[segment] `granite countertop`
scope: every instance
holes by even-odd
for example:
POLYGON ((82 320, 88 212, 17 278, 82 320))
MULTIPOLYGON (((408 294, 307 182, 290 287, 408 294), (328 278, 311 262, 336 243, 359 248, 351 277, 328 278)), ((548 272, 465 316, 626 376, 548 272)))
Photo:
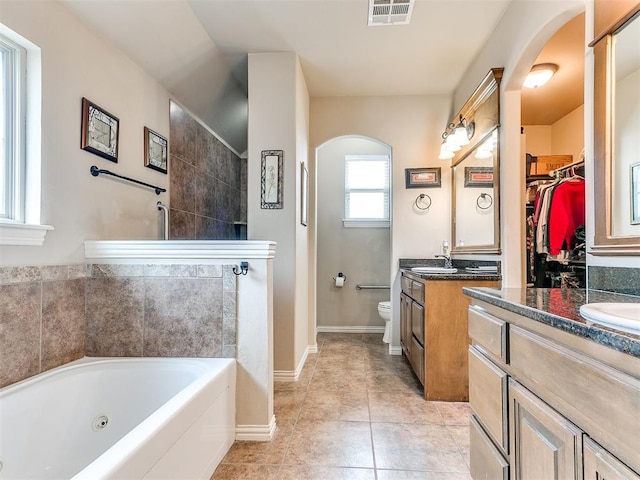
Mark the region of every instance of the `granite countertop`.
POLYGON ((442 267, 444 263, 443 259, 400 259, 399 266, 401 271, 423 279, 432 280, 501 280, 500 267, 500 262, 488 261, 479 261, 459 260, 453 259, 453 267, 459 270, 454 273, 422 273, 411 271, 412 267, 426 266, 431 267, 442 267), (465 269, 468 267, 476 267, 478 266, 496 266, 499 273, 477 272, 470 272, 465 269))
POLYGON ((640 357, 640 335, 634 334, 592 323, 581 316, 579 312, 580 306, 587 303, 611 302, 616 303, 640 303, 640 297, 636 297, 594 290, 550 288, 511 288, 497 289, 482 287, 464 287, 463 292, 469 296, 537 321, 576 335, 583 337, 603 345, 636 357, 640 357))

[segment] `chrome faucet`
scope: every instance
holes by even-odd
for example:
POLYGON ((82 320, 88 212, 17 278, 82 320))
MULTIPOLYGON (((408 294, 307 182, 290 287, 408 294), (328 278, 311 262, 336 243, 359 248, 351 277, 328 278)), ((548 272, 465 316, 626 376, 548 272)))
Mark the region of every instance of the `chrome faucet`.
POLYGON ((169 212, 167 206, 165 205, 160 201, 158 201, 156 205, 158 210, 162 210, 163 212, 163 240, 168 240, 169 234, 169 212))
POLYGON ((444 268, 453 268, 453 266, 452 259, 450 255, 435 255, 435 258, 443 258, 444 260, 444 268))

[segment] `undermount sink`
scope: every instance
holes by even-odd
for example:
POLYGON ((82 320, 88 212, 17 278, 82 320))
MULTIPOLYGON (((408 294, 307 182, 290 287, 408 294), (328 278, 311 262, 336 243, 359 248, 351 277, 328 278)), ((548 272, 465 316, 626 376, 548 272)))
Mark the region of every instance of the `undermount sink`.
POLYGON ((456 268, 434 267, 429 267, 425 266, 423 267, 414 267, 410 270, 416 273, 433 274, 450 274, 455 273, 459 270, 456 268))
POLYGON ((631 333, 640 334, 640 303, 593 303, 580 306, 580 313, 583 317, 592 322, 614 328, 631 333))

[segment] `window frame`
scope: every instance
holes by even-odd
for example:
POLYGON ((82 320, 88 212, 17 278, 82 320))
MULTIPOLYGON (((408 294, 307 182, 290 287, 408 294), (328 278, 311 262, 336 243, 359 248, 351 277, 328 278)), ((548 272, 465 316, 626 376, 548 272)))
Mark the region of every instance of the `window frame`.
POLYGON ((344 160, 344 211, 343 226, 349 228, 390 228, 391 206, 391 160, 389 155, 385 154, 370 154, 368 155, 345 155, 344 160), (348 162, 358 162, 360 161, 373 161, 384 162, 386 167, 386 185, 382 188, 371 189, 353 188, 348 188, 348 162), (384 201, 385 217, 381 218, 357 218, 349 216, 350 192, 382 192, 384 196, 384 201))

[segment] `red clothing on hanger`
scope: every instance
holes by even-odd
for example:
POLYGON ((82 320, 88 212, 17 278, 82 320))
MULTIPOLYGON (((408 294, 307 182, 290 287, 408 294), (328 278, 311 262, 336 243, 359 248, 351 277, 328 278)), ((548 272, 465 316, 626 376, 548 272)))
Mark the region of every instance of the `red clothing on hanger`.
POLYGON ((549 254, 555 255, 559 254, 561 250, 571 250, 575 245, 575 231, 578 226, 585 224, 585 179, 574 177, 557 185, 554 191, 549 212, 548 228, 549 248, 549 254))

